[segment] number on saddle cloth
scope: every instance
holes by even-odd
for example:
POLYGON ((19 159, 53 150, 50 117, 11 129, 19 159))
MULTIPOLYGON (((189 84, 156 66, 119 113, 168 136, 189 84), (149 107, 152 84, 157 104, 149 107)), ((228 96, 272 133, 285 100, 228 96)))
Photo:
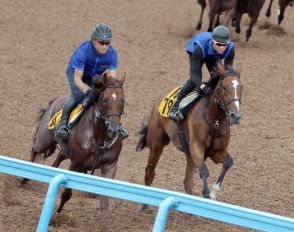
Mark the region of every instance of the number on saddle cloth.
MULTIPOLYGON (((168 93, 164 99, 163 99, 158 108, 158 112, 159 112, 161 116, 165 117, 169 117, 168 114, 170 110, 174 104, 182 87, 183 86, 179 86, 168 93)), ((195 103, 199 98, 198 96, 199 96, 196 91, 193 91, 184 98, 181 102, 179 106, 179 113, 182 114, 183 118, 185 117, 188 112, 195 103)))

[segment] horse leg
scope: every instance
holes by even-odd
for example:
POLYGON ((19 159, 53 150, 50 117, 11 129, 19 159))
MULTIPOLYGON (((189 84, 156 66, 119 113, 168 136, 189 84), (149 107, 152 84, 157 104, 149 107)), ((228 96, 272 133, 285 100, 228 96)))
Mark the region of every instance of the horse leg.
POLYGON ((194 180, 195 168, 196 168, 194 163, 190 155, 186 155, 186 170, 184 182, 185 192, 188 194, 192 195, 192 189, 194 184, 194 180))
MULTIPOLYGON (((163 145, 157 143, 150 147, 149 146, 150 151, 148 159, 148 163, 145 169, 145 185, 147 186, 151 186, 155 176, 155 169, 159 160, 160 157, 163 151, 163 145)), ((144 210, 148 208, 148 205, 144 204, 143 205, 141 209, 142 210, 144 210)), ((154 141, 158 141, 155 139, 154 137, 154 141)))
POLYGON ((154 179, 155 175, 155 169, 159 160, 160 157, 163 151, 163 146, 160 146, 158 143, 157 145, 151 148, 150 151, 148 159, 148 163, 145 169, 145 185, 150 187, 154 179))
POLYGON ((62 194, 61 197, 61 201, 59 206, 57 210, 58 213, 62 213, 61 212, 63 208, 65 203, 71 198, 72 194, 72 190, 68 188, 65 188, 65 189, 62 194))
POLYGON ((220 189, 221 185, 228 170, 232 167, 233 163, 233 161, 232 157, 228 154, 226 154, 223 160, 223 167, 221 172, 217 180, 213 186, 212 185, 212 190, 210 194, 211 199, 216 199, 217 193, 220 189))
POLYGON ((270 17, 271 13, 271 9, 273 0, 270 0, 270 3, 267 10, 265 14, 265 16, 270 17))
POLYGON ((57 155, 57 156, 52 165, 52 167, 54 167, 58 168, 61 162, 65 160, 66 159, 67 159, 64 154, 63 151, 64 150, 60 150, 58 154, 57 155))
POLYGON ((208 169, 203 159, 198 167, 200 178, 201 178, 203 182, 202 195, 203 195, 205 199, 206 198, 210 199, 210 193, 208 185, 208 181, 209 173, 208 169))
POLYGON ((252 29, 254 25, 257 21, 257 17, 259 16, 254 16, 252 17, 251 18, 250 23, 248 28, 246 32, 246 42, 248 42, 250 37, 251 37, 252 33, 252 29))
POLYGON ((192 141, 191 146, 190 144, 191 157, 193 160, 196 167, 198 168, 200 177, 202 179, 203 183, 202 193, 204 197, 210 199, 210 192, 208 186, 208 182, 209 172, 204 160, 204 154, 205 148, 196 141, 196 138, 193 138, 193 136, 189 136, 192 141))
POLYGON ((222 25, 228 26, 228 25, 230 21, 233 17, 234 11, 234 9, 230 9, 232 10, 226 11, 226 19, 224 20, 224 24, 222 25))
POLYGON ((204 11, 206 7, 206 1, 204 0, 198 0, 198 4, 202 5, 201 6, 201 12, 196 28, 196 30, 200 30, 202 25, 202 20, 204 11))
POLYGON ((209 25, 207 30, 208 32, 212 32, 213 28, 214 21, 215 17, 215 12, 213 12, 210 8, 209 13, 209 25))
MULTIPOLYGON (((278 25, 280 25, 284 17, 285 7, 286 9, 287 3, 286 4, 284 3, 283 6, 280 2, 280 11, 278 17, 278 25)), ((287 1, 283 1, 285 2, 287 1)))
MULTIPOLYGON (((66 202, 71 198, 72 194, 72 189, 66 188, 65 188, 61 196, 61 201, 59 206, 57 210, 58 213, 62 213, 61 212, 66 202)), ((73 162, 71 162, 69 169, 71 171, 81 172, 80 168, 73 162)))
POLYGON ((235 6, 232 13, 232 15, 231 26, 234 27, 236 27, 236 17, 235 6))
MULTIPOLYGON (((100 208, 101 214, 100 218, 101 226, 101 231, 106 232, 104 231, 108 231, 108 223, 107 214, 109 205, 109 201, 108 197, 100 195, 100 208)), ((102 177, 113 179, 114 179, 117 169, 117 164, 116 162, 113 164, 107 164, 102 166, 101 171, 102 177)))
MULTIPOLYGON (((31 150, 30 162, 35 162, 35 160, 38 154, 39 153, 35 151, 33 147, 31 150)), ((25 184, 26 183, 30 180, 26 178, 22 178, 20 181, 21 184, 25 184)))
POLYGON ((238 12, 235 14, 235 31, 236 33, 240 33, 241 31, 240 25, 242 17, 242 13, 238 12))
POLYGON ((220 20, 219 21, 220 18, 220 14, 217 14, 217 16, 213 26, 214 29, 216 27, 221 24, 219 22, 220 20))

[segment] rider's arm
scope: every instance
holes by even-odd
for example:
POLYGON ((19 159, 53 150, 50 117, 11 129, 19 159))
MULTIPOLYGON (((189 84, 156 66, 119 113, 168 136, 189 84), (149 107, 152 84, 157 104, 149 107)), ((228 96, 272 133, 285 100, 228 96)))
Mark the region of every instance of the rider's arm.
POLYGON ((88 92, 86 91, 90 89, 90 87, 82 81, 83 73, 83 72, 77 69, 75 69, 74 74, 74 81, 78 88, 84 93, 88 92))
POLYGON ((197 86, 199 86, 201 84, 202 78, 202 72, 201 67, 202 65, 201 60, 203 56, 202 51, 198 44, 195 44, 195 49, 193 53, 189 55, 190 67, 190 80, 197 86))
POLYGON ((226 70, 234 68, 233 67, 233 62, 235 55, 235 51, 234 47, 233 47, 228 55, 224 61, 225 68, 226 70))

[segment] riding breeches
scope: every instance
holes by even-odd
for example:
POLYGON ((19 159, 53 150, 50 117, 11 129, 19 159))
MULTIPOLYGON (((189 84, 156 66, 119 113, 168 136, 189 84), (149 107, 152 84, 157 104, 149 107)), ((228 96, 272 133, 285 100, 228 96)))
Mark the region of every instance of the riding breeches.
MULTIPOLYGON (((66 72, 68 81, 70 85, 72 95, 75 99, 77 102, 81 102, 84 99, 85 95, 77 86, 74 81, 74 69, 73 69, 68 66, 67 70, 66 72)), ((83 75, 82 81, 88 85, 91 86, 92 82, 92 77, 84 76, 83 75)))

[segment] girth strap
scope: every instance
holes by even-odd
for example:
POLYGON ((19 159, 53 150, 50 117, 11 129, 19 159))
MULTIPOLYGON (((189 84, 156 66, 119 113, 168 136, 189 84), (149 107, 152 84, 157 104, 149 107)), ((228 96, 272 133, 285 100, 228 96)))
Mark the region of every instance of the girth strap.
POLYGON ((183 148, 184 153, 187 155, 191 155, 190 152, 189 147, 185 134, 183 123, 184 122, 180 121, 178 122, 179 130, 179 139, 183 148))

